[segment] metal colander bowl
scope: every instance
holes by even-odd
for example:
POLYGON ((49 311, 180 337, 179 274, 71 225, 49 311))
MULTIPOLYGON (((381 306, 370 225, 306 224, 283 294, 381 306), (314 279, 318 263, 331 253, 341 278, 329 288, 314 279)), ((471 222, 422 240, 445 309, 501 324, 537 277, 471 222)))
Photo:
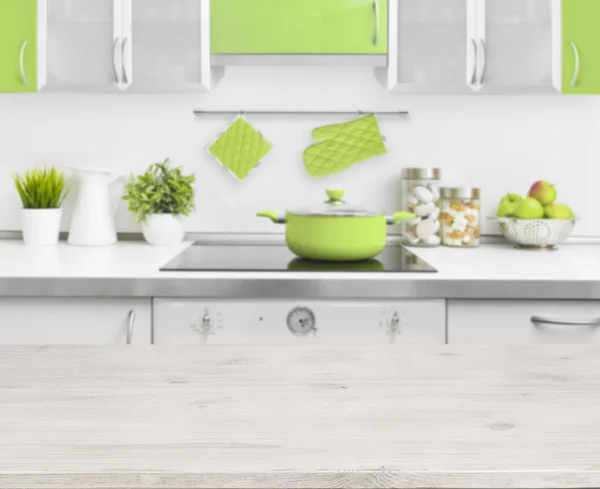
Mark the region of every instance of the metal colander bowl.
POLYGON ((499 223, 501 231, 505 238, 519 247, 536 249, 553 248, 557 245, 565 242, 571 235, 575 225, 576 218, 566 219, 521 219, 509 217, 496 217, 495 220, 499 223))

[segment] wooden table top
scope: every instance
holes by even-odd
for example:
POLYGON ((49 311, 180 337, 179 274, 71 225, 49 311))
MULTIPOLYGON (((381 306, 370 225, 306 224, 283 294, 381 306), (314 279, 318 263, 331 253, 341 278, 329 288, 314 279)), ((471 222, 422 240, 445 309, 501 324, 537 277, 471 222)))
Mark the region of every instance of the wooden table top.
POLYGON ((471 347, 382 347, 360 348, 223 347, 129 347, 0 347, 0 488, 106 489, 111 488, 211 489, 390 488, 600 488, 600 348, 565 346, 515 348, 471 347))

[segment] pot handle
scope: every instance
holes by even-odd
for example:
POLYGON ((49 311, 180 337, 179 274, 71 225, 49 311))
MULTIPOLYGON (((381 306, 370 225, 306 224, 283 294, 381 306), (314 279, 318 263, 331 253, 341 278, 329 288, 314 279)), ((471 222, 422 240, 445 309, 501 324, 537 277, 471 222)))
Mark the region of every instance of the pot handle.
POLYGON ((280 218, 277 213, 276 213, 272 211, 261 211, 256 214, 257 217, 263 217, 271 219, 275 224, 282 224, 286 223, 285 218, 280 218))
POLYGON ((390 225, 394 225, 398 223, 403 220, 416 218, 415 214, 409 212, 401 211, 402 212, 397 212, 387 218, 387 224, 390 225))

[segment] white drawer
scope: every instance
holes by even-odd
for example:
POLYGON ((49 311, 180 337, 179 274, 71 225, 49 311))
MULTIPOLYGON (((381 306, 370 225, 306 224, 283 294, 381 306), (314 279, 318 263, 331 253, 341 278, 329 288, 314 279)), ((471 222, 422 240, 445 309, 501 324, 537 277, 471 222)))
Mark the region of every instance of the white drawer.
POLYGON ((500 300, 453 300, 448 302, 448 344, 496 344, 515 345, 538 344, 600 344, 600 301, 550 301, 536 300, 532 301, 500 300), (542 320, 536 321, 536 316, 542 320))
POLYGON ((356 345, 396 343, 405 344, 445 344, 445 300, 420 300, 385 302, 340 302, 244 301, 206 301, 194 299, 155 299, 153 312, 154 344, 291 344, 356 345), (316 332, 308 327, 306 332, 301 332, 307 309, 314 315, 316 332), (294 323, 300 334, 295 334, 290 328, 288 318, 294 323))
POLYGON ((0 298, 0 344, 11 345, 125 345, 128 340, 133 344, 151 344, 151 299, 60 298, 0 298))

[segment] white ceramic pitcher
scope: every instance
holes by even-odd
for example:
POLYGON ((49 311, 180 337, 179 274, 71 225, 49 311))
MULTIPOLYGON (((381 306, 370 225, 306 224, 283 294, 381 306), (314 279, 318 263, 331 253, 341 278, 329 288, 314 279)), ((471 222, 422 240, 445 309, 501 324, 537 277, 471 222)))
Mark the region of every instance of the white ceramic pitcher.
POLYGON ((127 175, 108 171, 76 167, 70 167, 75 172, 78 182, 78 192, 74 212, 72 217, 68 239, 69 245, 84 246, 102 246, 111 245, 117 242, 117 238, 114 220, 114 216, 117 210, 120 196, 114 193, 111 197, 110 186, 127 175))

